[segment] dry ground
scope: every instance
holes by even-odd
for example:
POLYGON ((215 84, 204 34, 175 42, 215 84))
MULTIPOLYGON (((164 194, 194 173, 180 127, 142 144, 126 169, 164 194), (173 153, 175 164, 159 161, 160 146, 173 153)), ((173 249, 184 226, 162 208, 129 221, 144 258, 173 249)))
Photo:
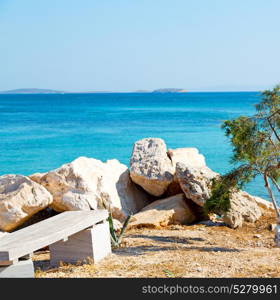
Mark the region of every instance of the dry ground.
POLYGON ((33 257, 36 270, 36 277, 124 277, 280 277, 280 249, 274 247, 273 234, 268 228, 268 224, 276 222, 274 216, 266 215, 255 224, 247 224, 241 228, 234 230, 224 226, 210 226, 199 224, 190 226, 174 225, 161 229, 155 229, 141 228, 127 231, 122 247, 113 250, 111 255, 95 265, 90 263, 73 265, 62 265, 53 269, 49 264, 49 251, 36 252, 33 257))

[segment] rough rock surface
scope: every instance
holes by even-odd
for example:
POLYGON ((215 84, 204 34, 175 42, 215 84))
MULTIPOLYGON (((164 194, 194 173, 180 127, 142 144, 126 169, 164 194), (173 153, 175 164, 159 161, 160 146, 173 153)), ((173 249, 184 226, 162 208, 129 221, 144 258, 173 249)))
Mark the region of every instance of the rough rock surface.
POLYGON ((41 210, 35 214, 33 215, 24 222, 19 226, 14 230, 19 230, 29 226, 37 223, 54 216, 58 214, 58 213, 49 207, 44 208, 46 209, 41 210))
POLYGON ((171 161, 167 155, 167 150, 165 142, 159 138, 146 138, 136 142, 134 145, 132 155, 130 161, 130 175, 132 180, 139 185, 150 194, 156 196, 162 196, 167 189, 169 185, 173 180, 175 170, 173 166, 171 161))
POLYGON ((0 239, 8 234, 8 232, 6 232, 0 231, 0 239))
POLYGON ((59 212, 70 210, 87 210, 100 208, 104 207, 103 204, 107 207, 111 206, 113 217, 122 221, 127 214, 135 213, 149 203, 148 196, 131 181, 128 168, 115 159, 109 160, 105 163, 96 159, 84 157, 80 157, 70 163, 64 164, 59 168, 49 172, 40 177, 37 173, 29 177, 42 185, 53 195, 54 200, 52 204, 52 208, 59 212))
POLYGON ((255 200, 259 207, 263 209, 264 210, 273 210, 274 212, 274 208, 272 203, 262 198, 258 197, 254 197, 255 200))
POLYGON ((219 175, 218 173, 214 172, 207 167, 198 167, 200 168, 190 166, 179 162, 176 165, 176 178, 180 185, 182 190, 188 199, 190 199, 200 206, 203 206, 206 200, 210 197, 211 190, 211 180, 219 175))
POLYGON ((233 228, 242 227, 244 221, 253 223, 260 218, 262 214, 261 210, 256 201, 256 197, 252 196, 246 192, 242 191, 232 193, 230 201, 231 207, 229 211, 223 215, 223 220, 229 227, 233 228))
MULTIPOLYGON (((177 162, 178 163, 182 163, 187 166, 189 167, 198 168, 206 167, 205 159, 203 155, 199 153, 198 149, 196 148, 178 148, 176 149, 169 149, 167 153, 167 154, 171 160, 171 161, 175 171, 176 167, 177 162)), ((165 192, 164 196, 169 197, 183 192, 178 180, 175 173, 175 175, 172 182, 168 187, 167 191, 165 192)))
POLYGON ((14 229, 23 223, 34 214, 50 205, 52 203, 53 199, 52 195, 42 186, 33 181, 27 177, 20 175, 4 175, 0 177, 0 230, 6 231, 10 231, 14 229))
POLYGON ((160 228, 158 227, 166 226, 172 224, 188 224, 193 223, 196 219, 196 217, 188 205, 185 197, 183 193, 171 197, 160 200, 155 201, 145 207, 138 213, 134 215, 131 222, 129 223, 128 228, 143 227, 160 228))
POLYGON ((179 183, 177 179, 176 180, 176 176, 174 176, 174 179, 168 187, 166 191, 163 196, 163 198, 165 198, 177 195, 178 194, 183 193, 183 192, 179 183))
POLYGON ((178 148, 176 149, 169 149, 167 153, 171 160, 174 167, 175 168, 176 168, 176 164, 179 162, 184 164, 188 166, 199 168, 202 167, 206 167, 205 157, 201 154, 199 154, 199 152, 197 148, 178 148))
MULTIPOLYGON (((220 176, 207 167, 193 167, 180 163, 176 163, 176 177, 186 197, 202 207, 207 199, 211 196, 211 183, 212 179, 220 176)), ((244 221, 249 222, 255 222, 262 214, 260 206, 267 207, 271 207, 266 201, 258 197, 254 197, 243 191, 233 193, 230 200, 231 202, 231 208, 223 217, 224 222, 230 227, 233 228, 241 227, 244 221)))

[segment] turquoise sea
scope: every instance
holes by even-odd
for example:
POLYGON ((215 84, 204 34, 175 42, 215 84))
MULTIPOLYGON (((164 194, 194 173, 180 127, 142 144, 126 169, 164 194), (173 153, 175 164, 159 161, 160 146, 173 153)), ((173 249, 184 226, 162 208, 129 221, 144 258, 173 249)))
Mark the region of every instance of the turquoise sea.
MULTIPOLYGON (((228 141, 220 127, 223 120, 234 118, 240 115, 254 114, 254 106, 260 99, 260 94, 256 92, 213 92, 193 93, 119 93, 89 94, 0 94, 0 174, 14 173, 27 175, 37 172, 44 172, 58 167, 64 163, 69 162, 80 156, 92 157, 103 161, 115 158, 128 165, 134 142, 145 137, 159 137, 165 140, 168 148, 187 147, 197 147, 206 158, 207 165, 215 171, 222 173, 230 169, 231 148, 228 141)), ((257 180, 247 187, 247 191, 267 199, 261 180, 257 180)))

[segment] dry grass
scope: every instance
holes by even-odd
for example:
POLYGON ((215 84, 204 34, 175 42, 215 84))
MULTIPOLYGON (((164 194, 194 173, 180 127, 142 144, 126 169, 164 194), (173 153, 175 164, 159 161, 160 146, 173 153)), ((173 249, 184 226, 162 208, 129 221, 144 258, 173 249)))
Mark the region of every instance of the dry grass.
POLYGON ((215 226, 197 225, 189 226, 175 225, 160 229, 134 229, 127 232, 121 248, 114 249, 112 254, 97 264, 90 262, 73 265, 64 264, 56 268, 51 268, 49 264, 49 255, 48 251, 36 253, 33 258, 36 270, 36 277, 89 277, 93 278, 98 277, 211 277, 280 277, 280 249, 274 248, 273 233, 268 228, 268 223, 273 223, 275 219, 273 215, 266 215, 254 224, 246 224, 243 228, 234 230, 224 226, 215 226))

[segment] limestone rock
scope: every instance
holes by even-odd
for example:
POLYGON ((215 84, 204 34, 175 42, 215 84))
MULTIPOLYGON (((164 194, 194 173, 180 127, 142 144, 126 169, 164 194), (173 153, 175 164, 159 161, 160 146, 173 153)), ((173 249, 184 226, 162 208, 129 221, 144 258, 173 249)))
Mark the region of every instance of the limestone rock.
POLYGON ((169 197, 174 196, 178 194, 183 193, 183 192, 179 183, 176 177, 177 176, 174 176, 174 180, 171 182, 166 191, 164 194, 164 197, 169 197))
MULTIPOLYGON (((179 148, 175 149, 169 149, 167 153, 172 162, 174 169, 176 169, 176 165, 177 163, 181 163, 189 167, 197 168, 201 168, 206 167, 205 159, 203 155, 199 153, 198 149, 196 148, 179 148)), ((174 178, 171 184, 169 185, 167 190, 165 194, 166 197, 172 196, 183 192, 183 191, 175 174, 174 178)))
POLYGON ((197 148, 178 148, 176 149, 169 149, 167 153, 171 160, 174 167, 175 169, 177 162, 182 163, 188 166, 196 168, 206 167, 205 157, 201 154, 199 154, 199 152, 197 148))
POLYGON ((46 209, 41 210, 35 214, 33 215, 24 222, 19 226, 14 230, 19 230, 29 226, 37 223, 54 216, 58 214, 58 213, 49 207, 44 208, 46 209))
POLYGON ((263 209, 264 210, 273 210, 274 212, 274 208, 272 203, 262 198, 258 197, 254 197, 255 200, 259 207, 263 209))
POLYGON ((256 201, 256 197, 252 196, 246 192, 243 191, 233 192, 230 199, 231 207, 229 211, 223 215, 223 220, 229 227, 233 228, 242 227, 244 221, 253 223, 261 217, 262 213, 256 201))
POLYGON ((8 234, 8 232, 5 232, 0 230, 0 239, 8 234))
POLYGON ((196 217, 188 205, 185 197, 183 193, 182 193, 175 196, 160 200, 155 201, 145 207, 138 213, 134 215, 132 221, 129 223, 128 228, 147 227, 153 228, 157 228, 168 225, 173 224, 190 224, 196 221, 196 217))
POLYGON ((84 157, 80 157, 70 163, 65 164, 55 170, 48 172, 41 177, 36 174, 29 177, 43 185, 53 196, 54 200, 52 206, 53 209, 59 212, 70 210, 88 210, 106 207, 110 207, 114 218, 123 220, 127 214, 137 213, 143 207, 149 203, 148 196, 131 181, 128 168, 116 160, 109 160, 105 163, 96 159, 84 157))
POLYGON ((159 138, 146 138, 141 140, 140 140, 135 143, 130 161, 130 175, 132 180, 139 185, 150 194, 156 196, 162 196, 167 189, 169 185, 173 180, 175 170, 173 166, 171 161, 167 155, 167 150, 165 142, 159 138))
POLYGON ((20 175, 4 175, 0 177, 0 230, 6 231, 10 231, 14 229, 23 223, 33 215, 39 211, 45 208, 51 204, 53 200, 51 195, 44 187, 29 179, 28 177, 20 175))
POLYGON ((30 179, 38 183, 40 182, 41 178, 45 175, 47 174, 45 173, 35 173, 30 176, 28 176, 30 179))
POLYGON ((176 165, 176 178, 180 185, 182 190, 187 198, 190 199, 200 206, 203 206, 206 200, 210 197, 211 191, 211 180, 220 175, 207 167, 193 167, 179 162, 176 165))
MULTIPOLYGON (((214 172, 206 166, 198 167, 194 167, 178 162, 176 165, 176 177, 186 197, 202 207, 206 201, 211 195, 211 183, 213 178, 217 178, 219 174, 214 172)), ((243 191, 233 192, 230 200, 231 204, 231 209, 223 215, 223 220, 229 227, 234 228, 241 227, 244 221, 249 222, 255 222, 262 214, 260 207, 270 207, 270 204, 266 201, 258 197, 254 197, 243 191)))

